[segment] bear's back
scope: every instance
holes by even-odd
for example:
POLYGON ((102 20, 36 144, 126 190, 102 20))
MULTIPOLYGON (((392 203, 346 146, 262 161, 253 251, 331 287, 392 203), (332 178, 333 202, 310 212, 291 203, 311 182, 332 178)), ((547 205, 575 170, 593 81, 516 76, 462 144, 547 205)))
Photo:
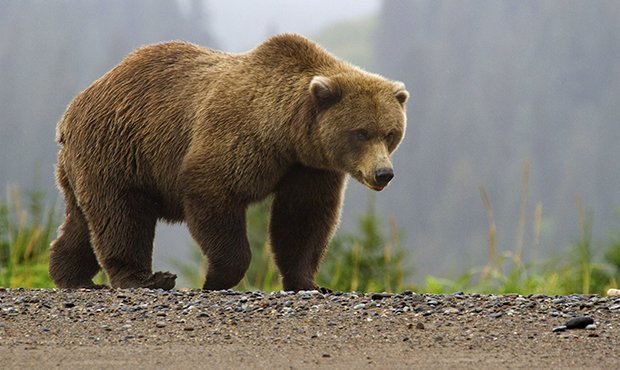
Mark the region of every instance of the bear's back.
POLYGON ((62 147, 60 156, 66 161, 69 175, 96 182, 105 179, 131 187, 154 186, 163 194, 172 193, 176 185, 177 172, 190 145, 193 121, 201 93, 209 83, 203 70, 217 67, 219 62, 232 58, 228 54, 215 51, 184 42, 170 42, 144 47, 132 53, 73 100, 58 125, 56 138, 62 147))

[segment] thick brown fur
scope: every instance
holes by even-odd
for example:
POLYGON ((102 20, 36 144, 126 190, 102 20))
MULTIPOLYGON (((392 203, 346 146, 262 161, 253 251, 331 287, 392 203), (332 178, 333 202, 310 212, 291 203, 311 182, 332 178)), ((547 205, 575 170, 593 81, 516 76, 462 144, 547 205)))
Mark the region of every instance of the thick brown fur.
POLYGON ((57 167, 57 182, 65 197, 66 219, 51 247, 50 274, 59 288, 93 287, 92 277, 103 267, 113 287, 173 288, 176 276, 167 272, 151 272, 152 248, 156 221, 186 222, 192 235, 207 256, 209 265, 204 289, 230 289, 242 279, 252 258, 246 235, 246 206, 274 194, 270 232, 271 244, 286 290, 317 289, 314 276, 326 247, 338 224, 347 173, 374 190, 381 190, 392 177, 390 155, 404 136, 406 91, 402 83, 389 81, 339 60, 300 35, 285 34, 273 37, 245 54, 227 54, 179 41, 139 48, 73 100, 57 127, 57 140, 61 146, 57 167))

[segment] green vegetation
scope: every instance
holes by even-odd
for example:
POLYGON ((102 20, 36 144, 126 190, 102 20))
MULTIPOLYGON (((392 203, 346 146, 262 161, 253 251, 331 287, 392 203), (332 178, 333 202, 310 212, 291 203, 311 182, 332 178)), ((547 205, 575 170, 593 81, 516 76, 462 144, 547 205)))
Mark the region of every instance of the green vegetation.
POLYGON ((514 250, 507 249, 502 253, 497 253, 496 237, 497 231, 492 207, 484 187, 480 188, 482 200, 486 210, 489 222, 488 239, 488 260, 484 267, 471 269, 455 280, 443 280, 430 276, 426 278, 424 290, 436 293, 447 293, 458 291, 489 293, 512 293, 527 294, 538 293, 550 295, 589 294, 593 293, 602 294, 610 287, 617 287, 620 280, 620 232, 616 231, 608 242, 593 244, 591 233, 592 218, 590 213, 584 211, 580 197, 576 197, 576 208, 581 230, 579 238, 566 248, 563 255, 556 254, 540 264, 535 259, 540 247, 540 239, 542 212, 542 204, 536 204, 532 225, 534 232, 534 241, 531 251, 530 262, 524 264, 524 238, 526 223, 526 211, 529 176, 529 165, 526 161, 523 165, 520 200, 520 209, 514 250), (606 251, 602 260, 596 255, 597 251, 606 251))
POLYGON ((340 291, 401 291, 407 288, 405 284, 405 277, 410 275, 404 266, 408 263, 408 253, 399 245, 400 235, 392 218, 389 223, 390 229, 389 237, 384 236, 382 219, 375 213, 374 198, 371 196, 367 212, 358 219, 358 230, 354 233, 340 233, 332 241, 320 270, 317 281, 321 285, 340 291))
POLYGON ((49 244, 53 240, 57 224, 57 208, 44 205, 43 194, 38 191, 30 191, 25 194, 26 204, 22 204, 22 197, 18 188, 14 187, 8 189, 6 199, 0 202, 0 287, 54 287, 53 283, 48 276, 49 244))
MULTIPOLYGON (((396 292, 411 289, 419 292, 450 293, 457 291, 501 294, 506 293, 562 295, 577 293, 602 294, 610 287, 617 287, 620 280, 620 225, 605 242, 593 242, 591 234, 591 217, 577 198, 577 211, 581 226, 580 234, 564 255, 555 255, 539 264, 533 257, 529 263, 523 263, 523 255, 528 249, 524 247, 522 238, 518 236, 514 249, 498 253, 495 225, 492 208, 485 190, 481 187, 481 195, 489 217, 488 258, 486 265, 473 268, 454 280, 428 276, 422 285, 407 283, 413 277, 409 267, 413 259, 408 249, 401 245, 401 235, 392 219, 386 226, 375 211, 374 198, 370 198, 367 212, 358 219, 358 229, 353 233, 340 233, 333 239, 316 280, 320 285, 339 291, 389 291, 396 292), (389 232, 384 232, 387 225, 389 232)), ((5 199, 0 200, 0 287, 46 288, 54 286, 47 273, 50 243, 53 239, 60 219, 57 207, 45 205, 41 191, 30 191, 23 194, 16 188, 10 188, 5 199)), ((272 291, 281 289, 278 271, 273 262, 268 241, 268 224, 271 199, 251 207, 248 212, 248 236, 254 257, 247 275, 235 289, 272 291)), ((196 246, 192 262, 173 261, 178 272, 192 289, 202 285, 206 270, 206 260, 196 246)), ((533 249, 538 249, 542 206, 536 205, 532 225, 536 235, 533 249)), ((521 196, 521 208, 525 209, 527 197, 527 166, 524 166, 523 189, 521 196)), ((526 212, 521 212, 518 230, 523 234, 526 223, 526 212)), ((104 281, 105 277, 101 273, 95 280, 100 283, 104 281)))

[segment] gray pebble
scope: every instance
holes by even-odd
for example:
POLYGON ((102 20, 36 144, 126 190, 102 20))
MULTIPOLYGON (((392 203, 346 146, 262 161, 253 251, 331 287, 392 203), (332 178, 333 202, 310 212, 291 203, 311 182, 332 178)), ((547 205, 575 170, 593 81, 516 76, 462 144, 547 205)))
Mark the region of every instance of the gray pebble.
POLYGON ((592 318, 585 316, 581 317, 576 317, 567 321, 564 325, 569 329, 582 329, 588 326, 589 325, 594 323, 594 321, 592 318))

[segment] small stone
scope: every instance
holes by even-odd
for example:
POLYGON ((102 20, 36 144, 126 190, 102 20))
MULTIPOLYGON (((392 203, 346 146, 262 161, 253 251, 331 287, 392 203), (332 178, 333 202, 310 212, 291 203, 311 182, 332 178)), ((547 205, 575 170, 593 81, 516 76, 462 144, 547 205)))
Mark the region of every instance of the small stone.
POLYGON ((490 317, 495 318, 499 318, 504 315, 503 314, 502 312, 494 312, 496 313, 492 313, 490 316, 490 317))
POLYGON ((75 307, 75 303, 71 302, 66 302, 64 305, 65 308, 71 308, 75 307))
POLYGON ((283 314, 289 314, 294 312, 294 309, 293 309, 289 307, 283 307, 281 311, 282 311, 283 314))
POLYGON ((416 325, 416 329, 423 330, 425 329, 425 327, 423 323, 422 322, 418 322, 416 325))
POLYGON ((194 327, 189 326, 185 326, 187 327, 184 327, 184 331, 194 331, 194 327))
POLYGON ((567 329, 582 329, 588 326, 589 325, 594 323, 594 321, 592 318, 585 316, 581 317, 576 317, 567 321, 565 325, 567 329))
POLYGON ((560 325, 562 326, 558 326, 554 328, 553 328, 552 332, 563 332, 568 328, 564 325, 560 325))
POLYGON ((158 328, 162 328, 166 327, 166 323, 162 321, 158 321, 157 323, 156 321, 156 327, 158 328))
POLYGON ((588 330, 596 330, 597 328, 596 324, 590 324, 586 326, 585 329, 588 330))
POLYGON ((322 356, 324 358, 329 358, 332 356, 328 353, 323 353, 322 356))
POLYGON ((610 310, 615 310, 620 309, 620 304, 616 304, 609 307, 610 310))
POLYGON ((447 315, 454 314, 456 314, 460 312, 458 308, 450 307, 446 309, 445 309, 443 313, 447 315))
POLYGON ((354 310, 358 310, 363 309, 367 306, 363 303, 359 303, 361 304, 358 304, 354 306, 353 307, 354 310))
POLYGON ((389 294, 379 293, 373 293, 371 297, 372 300, 382 300, 382 299, 390 296, 389 294))
POLYGON ((609 289, 607 292, 607 296, 620 296, 620 289, 609 289))

